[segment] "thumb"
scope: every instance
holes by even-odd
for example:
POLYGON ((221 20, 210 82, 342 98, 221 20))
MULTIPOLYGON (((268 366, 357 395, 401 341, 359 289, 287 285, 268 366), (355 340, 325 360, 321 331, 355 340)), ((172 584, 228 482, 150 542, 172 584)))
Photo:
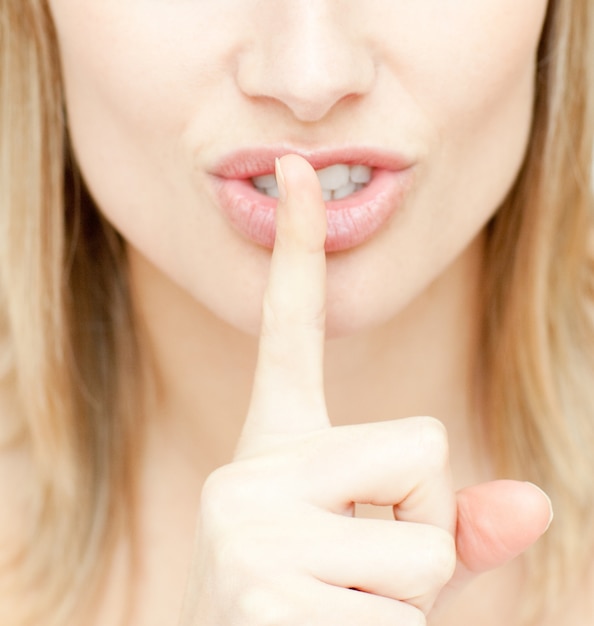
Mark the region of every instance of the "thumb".
POLYGON ((530 483, 507 480, 498 480, 463 489, 457 493, 457 505, 458 509, 456 539, 458 558, 458 567, 449 586, 458 588, 476 575, 503 565, 522 553, 547 531, 553 517, 553 513, 550 499, 541 489, 530 483))
POLYGON ((518 556, 533 544, 545 533, 553 519, 553 513, 550 499, 541 489, 531 483, 506 480, 498 480, 463 489, 457 492, 457 514, 456 545, 458 558, 456 570, 451 580, 438 597, 432 611, 432 616, 437 616, 452 594, 457 592, 479 574, 503 565, 518 556))
POLYGON ((498 480, 463 489, 457 492, 457 515, 456 544, 458 560, 454 575, 437 599, 436 603, 432 610, 432 615, 438 614, 451 595, 481 573, 494 569, 505 564, 521 554, 534 543, 545 533, 553 519, 553 513, 550 499, 541 489, 531 483, 508 480, 498 480))

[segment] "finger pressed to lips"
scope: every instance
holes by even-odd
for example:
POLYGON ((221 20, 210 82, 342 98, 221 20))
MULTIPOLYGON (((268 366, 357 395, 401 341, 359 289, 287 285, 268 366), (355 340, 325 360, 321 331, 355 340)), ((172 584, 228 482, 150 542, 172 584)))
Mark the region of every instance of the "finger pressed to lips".
POLYGON ((326 263, 324 245, 326 226, 326 210, 316 172, 301 156, 289 155, 276 162, 281 196, 277 211, 277 235, 264 302, 258 362, 250 406, 236 458, 250 457, 281 444, 285 456, 309 459, 302 468, 303 489, 312 489, 307 498, 327 510, 343 511, 347 502, 362 502, 396 506, 399 519, 436 525, 453 533, 455 522, 455 502, 448 465, 447 437, 443 428, 436 420, 421 418, 335 429, 331 429, 325 406, 323 368, 326 291, 326 263), (300 437, 319 431, 326 431, 313 446, 300 437))
POLYGON ((283 437, 328 427, 323 387, 323 361, 325 326, 326 288, 326 265, 324 245, 326 230, 326 211, 319 182, 314 169, 302 157, 291 155, 281 158, 277 172, 280 187, 285 186, 286 192, 281 194, 277 209, 277 233, 262 310, 262 325, 257 366, 252 398, 241 441, 240 453, 249 454, 251 448, 259 448, 264 440, 282 440, 283 437))
MULTIPOLYGON (((281 195, 277 210, 277 234, 263 306, 258 362, 250 407, 238 451, 238 457, 256 457, 268 448, 267 468, 277 454, 284 458, 275 475, 287 470, 287 459, 296 459, 291 480, 272 481, 280 489, 276 499, 269 479, 262 487, 268 501, 282 502, 293 486, 293 506, 299 501, 319 506, 325 518, 310 535, 301 524, 293 530, 291 546, 299 544, 299 537, 309 537, 297 557, 317 580, 326 583, 325 592, 342 587, 346 603, 407 599, 426 611, 454 569, 455 557, 452 534, 455 522, 455 501, 447 464, 447 442, 443 429, 435 421, 422 418, 331 429, 325 406, 323 372, 326 294, 326 263, 324 245, 326 226, 326 210, 315 170, 302 157, 286 156, 276 165, 281 195), (352 502, 394 505, 403 519, 415 520, 415 524, 354 520, 332 514, 352 502)), ((262 475, 254 466, 254 482, 249 479, 251 463, 246 459, 241 476, 242 492, 258 497, 262 475)), ((400 602, 383 606, 389 615, 403 610, 400 602)))

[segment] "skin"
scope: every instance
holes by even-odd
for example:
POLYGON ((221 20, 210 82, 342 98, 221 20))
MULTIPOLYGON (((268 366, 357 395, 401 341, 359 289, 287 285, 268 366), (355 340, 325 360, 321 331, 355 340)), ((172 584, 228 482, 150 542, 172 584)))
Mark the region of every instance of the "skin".
POLYGON ((371 244, 329 262, 328 336, 351 334, 392 319, 430 284, 465 249, 497 207, 515 177, 524 152, 530 121, 535 51, 546 6, 545 0, 528 0, 520 11, 513 2, 458 2, 454 8, 437 1, 414 3, 373 1, 360 6, 353 2, 276 2, 265 8, 260 2, 140 2, 53 0, 50 4, 56 21, 62 52, 70 126, 78 158, 98 205, 143 257, 218 318, 244 332, 258 334, 260 310, 270 255, 239 236, 222 216, 207 182, 207 173, 221 157, 238 148, 284 142, 310 149, 358 145, 403 152, 419 164, 418 184, 404 212, 371 244))
MULTIPOLYGON (((184 603, 182 625, 291 623, 414 624, 485 624, 484 599, 492 599, 494 624, 513 615, 518 571, 512 567, 476 582, 473 573, 494 568, 522 551, 544 531, 550 518, 549 502, 539 490, 522 483, 492 483, 488 451, 478 448, 471 431, 481 412, 473 400, 483 228, 506 194, 522 162, 530 126, 535 56, 547 3, 543 0, 513 0, 397 2, 222 0, 216 3, 160 0, 49 0, 59 39, 70 130, 78 161, 97 205, 128 241, 132 284, 144 349, 151 356, 157 384, 147 396, 140 424, 147 435, 142 471, 138 539, 144 557, 135 583, 132 624, 172 624, 184 603), (216 162, 232 150, 280 142, 310 150, 356 145, 403 152, 416 162, 417 178, 402 210, 367 244, 340 254, 324 255, 324 208, 313 171, 297 156, 282 160, 288 196, 278 207, 278 228, 285 238, 272 254, 240 236, 223 216, 207 180, 216 162), (352 518, 353 502, 382 505, 398 524, 352 518), (507 514, 510 500, 515 503, 513 521, 507 514)), ((96 624, 114 623, 123 602, 118 593, 121 571, 117 560, 96 613, 96 624)), ((385 517, 387 511, 372 509, 368 517, 385 517)))

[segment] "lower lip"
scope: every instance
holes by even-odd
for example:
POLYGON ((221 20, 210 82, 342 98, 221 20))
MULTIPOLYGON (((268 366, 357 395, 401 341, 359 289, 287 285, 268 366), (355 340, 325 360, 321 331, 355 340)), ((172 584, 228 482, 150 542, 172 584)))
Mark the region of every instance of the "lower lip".
MULTIPOLYGON (((363 189, 341 200, 326 202, 328 229, 325 246, 326 252, 339 252, 359 246, 379 232, 400 208, 412 183, 413 167, 397 171, 374 170, 371 181, 363 189)), ((214 177, 214 184, 219 200, 220 206, 232 225, 244 236, 258 245, 272 249, 275 241, 275 216, 277 200, 261 193, 253 185, 250 179, 229 179, 214 177)))

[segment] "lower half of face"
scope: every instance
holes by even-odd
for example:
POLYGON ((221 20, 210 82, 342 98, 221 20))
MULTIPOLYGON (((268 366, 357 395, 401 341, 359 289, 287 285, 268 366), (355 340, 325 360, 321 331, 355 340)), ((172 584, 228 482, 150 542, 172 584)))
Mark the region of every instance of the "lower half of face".
POLYGON ((221 0, 216 3, 156 1, 147 3, 112 0, 50 0, 61 52, 70 131, 79 164, 99 208, 128 241, 132 250, 160 275, 217 317, 242 330, 256 333, 270 256, 270 229, 254 229, 253 220, 273 218, 268 178, 276 155, 295 151, 306 155, 323 174, 329 213, 349 215, 366 210, 380 213, 354 227, 356 232, 331 239, 328 254, 328 322, 331 335, 352 332, 390 319, 443 275, 481 231, 512 185, 525 154, 531 121, 536 52, 547 5, 546 0, 463 0, 459 2, 382 0, 297 3, 291 1, 221 0))

